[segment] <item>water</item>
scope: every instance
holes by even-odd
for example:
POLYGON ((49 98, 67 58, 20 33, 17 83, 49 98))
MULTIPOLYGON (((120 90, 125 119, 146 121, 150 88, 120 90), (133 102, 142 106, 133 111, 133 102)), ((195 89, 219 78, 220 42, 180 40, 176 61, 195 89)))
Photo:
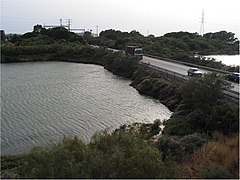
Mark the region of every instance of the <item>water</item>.
POLYGON ((135 122, 143 122, 147 123, 152 122, 156 119, 164 120, 169 118, 171 113, 167 108, 155 100, 139 95, 137 91, 129 85, 130 81, 114 75, 100 66, 60 62, 36 62, 32 63, 23 63, 1 64, 1 155, 22 153, 27 151, 34 145, 49 145, 58 142, 65 136, 77 136, 88 142, 95 133, 107 128, 114 129, 125 123, 129 124, 135 122))
POLYGON ((240 66, 240 55, 213 55, 209 56, 204 56, 206 57, 215 58, 217 62, 218 61, 222 61, 222 63, 227 65, 234 66, 238 66, 236 65, 240 66))

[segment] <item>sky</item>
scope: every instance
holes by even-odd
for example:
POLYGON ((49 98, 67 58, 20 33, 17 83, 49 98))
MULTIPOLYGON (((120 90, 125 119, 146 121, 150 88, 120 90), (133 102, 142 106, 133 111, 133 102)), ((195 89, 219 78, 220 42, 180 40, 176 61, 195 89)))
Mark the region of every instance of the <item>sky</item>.
POLYGON ((71 19, 71 28, 83 28, 87 30, 92 29, 93 34, 94 33, 109 29, 113 29, 128 32, 135 30, 146 36, 152 34, 156 36, 161 36, 167 33, 172 32, 185 31, 193 33, 195 32, 200 33, 200 29, 202 20, 202 13, 204 10, 204 33, 212 32, 216 32, 224 30, 228 32, 233 32, 238 39, 240 39, 240 0, 1 0, 1 19, 0 24, 5 33, 16 33, 21 34, 33 31, 33 26, 37 24, 46 25, 60 25, 60 19, 62 19, 64 24, 66 23, 66 19, 71 19))

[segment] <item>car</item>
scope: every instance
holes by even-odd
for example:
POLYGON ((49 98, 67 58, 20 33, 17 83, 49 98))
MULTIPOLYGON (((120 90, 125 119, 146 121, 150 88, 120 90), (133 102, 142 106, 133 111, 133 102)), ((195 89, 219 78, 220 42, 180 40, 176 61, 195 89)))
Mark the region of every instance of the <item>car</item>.
POLYGON ((232 72, 228 74, 227 73, 227 78, 231 81, 238 82, 239 84, 239 81, 240 73, 236 72, 232 72))
POLYGON ((200 77, 204 74, 202 72, 197 69, 199 68, 195 68, 191 67, 193 68, 189 68, 187 72, 188 76, 198 76, 200 77))

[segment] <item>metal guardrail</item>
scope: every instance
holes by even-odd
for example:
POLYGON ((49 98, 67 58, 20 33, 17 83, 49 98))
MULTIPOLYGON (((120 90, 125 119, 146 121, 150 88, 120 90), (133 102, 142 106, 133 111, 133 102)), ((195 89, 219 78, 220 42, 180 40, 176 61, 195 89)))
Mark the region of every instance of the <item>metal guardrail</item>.
POLYGON ((158 59, 172 62, 176 63, 190 66, 199 68, 208 70, 221 73, 226 74, 231 73, 228 71, 222 70, 213 68, 200 65, 198 65, 191 63, 180 61, 167 58, 156 56, 148 54, 144 54, 145 56, 154 58, 158 59))
MULTIPOLYGON (((186 62, 179 61, 167 58, 156 56, 148 54, 144 54, 144 56, 150 57, 158 59, 172 62, 176 63, 200 68, 216 72, 227 74, 230 72, 222 70, 221 70, 209 67, 198 65, 186 62)), ((189 78, 185 75, 182 75, 182 74, 167 70, 163 68, 155 66, 142 62, 140 63, 146 64, 150 67, 160 71, 162 72, 178 78, 179 79, 181 79, 183 81, 187 80, 189 78)), ((225 96, 228 97, 233 100, 233 101, 238 103, 239 101, 239 92, 237 92, 229 89, 226 91, 224 91, 225 96)), ((108 48, 115 51, 119 51, 114 49, 108 48)))
MULTIPOLYGON (((189 77, 185 75, 183 75, 179 73, 174 72, 160 67, 152 65, 147 63, 141 62, 141 64, 144 64, 153 69, 155 69, 161 72, 177 78, 178 80, 182 80, 180 81, 176 81, 179 83, 185 81, 189 79, 189 77)), ((224 92, 225 97, 226 97, 232 101, 236 103, 240 102, 239 101, 239 92, 234 91, 230 89, 226 90, 224 92)), ((173 78, 169 78, 169 76, 166 77, 169 79, 175 79, 173 78)))

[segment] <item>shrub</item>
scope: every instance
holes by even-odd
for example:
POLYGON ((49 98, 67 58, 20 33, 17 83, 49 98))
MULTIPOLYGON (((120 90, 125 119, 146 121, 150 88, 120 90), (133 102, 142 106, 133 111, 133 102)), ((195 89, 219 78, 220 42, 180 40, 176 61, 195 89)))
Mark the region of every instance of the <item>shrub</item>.
POLYGON ((20 178, 164 178, 168 177, 170 178, 176 176, 177 172, 176 163, 169 161, 165 164, 161 159, 161 155, 158 149, 149 144, 138 136, 124 131, 120 130, 112 133, 105 131, 94 136, 89 144, 84 143, 76 137, 74 138, 64 138, 63 141, 49 148, 43 147, 35 147, 23 158, 23 162, 18 173, 20 178), (171 173, 165 170, 171 165, 171 173))
POLYGON ((239 179, 239 141, 238 134, 231 137, 225 138, 223 136, 219 136, 198 150, 189 158, 187 158, 183 161, 183 165, 182 178, 235 178, 239 179))
POLYGON ((217 74, 213 73, 209 74, 205 74, 203 78, 192 78, 186 82, 186 83, 181 86, 181 91, 184 102, 188 103, 190 105, 194 108, 217 104, 216 103, 216 101, 223 98, 224 94, 223 91, 228 88, 230 87, 229 83, 225 82, 223 78, 219 77, 217 74))

